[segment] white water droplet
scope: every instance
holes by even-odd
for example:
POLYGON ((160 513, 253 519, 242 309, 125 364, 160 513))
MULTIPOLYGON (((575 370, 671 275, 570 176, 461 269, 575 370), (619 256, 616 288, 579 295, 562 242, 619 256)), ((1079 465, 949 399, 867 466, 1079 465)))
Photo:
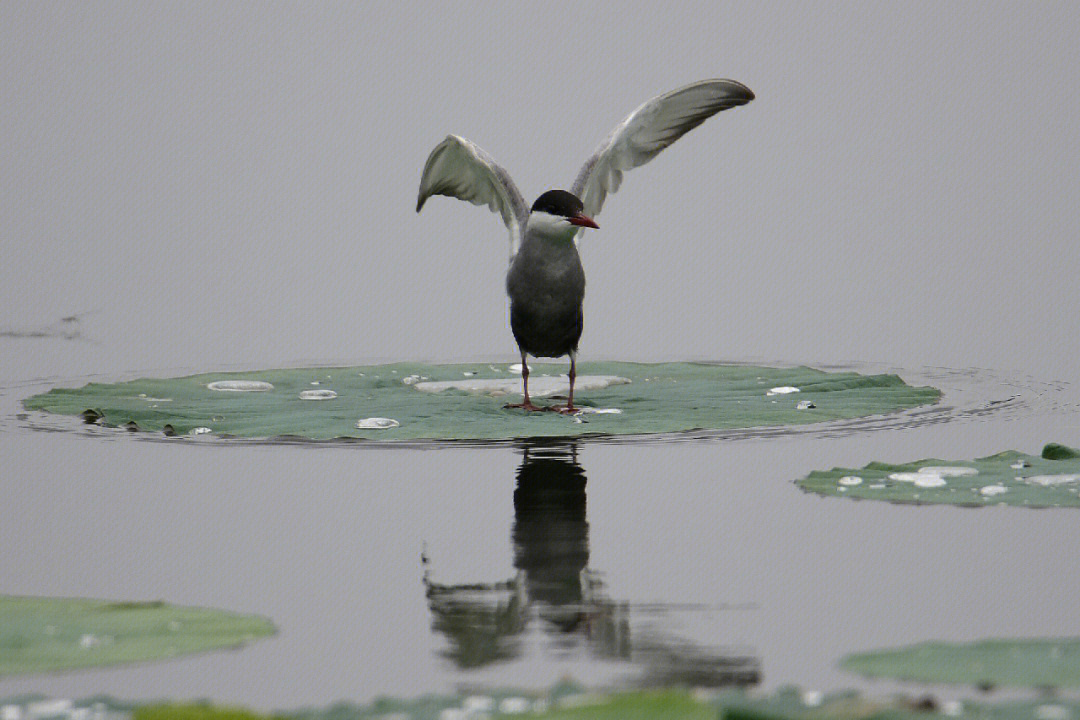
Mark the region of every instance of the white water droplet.
POLYGON ((477 695, 473 695, 465 698, 462 704, 463 709, 468 713, 472 714, 493 712, 495 705, 493 698, 487 696, 477 695))
POLYGON ((1050 486, 1062 484, 1074 483, 1080 480, 1080 474, 1050 474, 1046 475, 1040 475, 1018 478, 1024 482, 1044 486, 1050 486))
POLYGON ((622 410, 618 408, 603 408, 581 407, 578 408, 579 412, 587 414, 621 414, 622 410))
POLYGON ((1039 720, 1067 720, 1071 717, 1068 708, 1061 705, 1053 704, 1048 704, 1037 707, 1034 712, 1035 717, 1039 720))
POLYGON ((529 710, 529 703, 528 699, 521 697, 509 697, 503 699, 499 704, 499 712, 502 714, 520 714, 529 710))
POLYGON ((1007 488, 1001 485, 991 485, 980 488, 979 492, 984 496, 991 497, 1007 492, 1007 488))
POLYGON ((191 429, 188 434, 192 436, 196 436, 208 434, 212 433, 213 431, 210 427, 200 426, 191 429))
POLYGON ((917 487, 926 488, 942 487, 946 485, 946 481, 941 475, 934 473, 927 473, 920 470, 919 472, 903 472, 893 473, 889 475, 889 479, 900 482, 909 482, 913 484, 917 487))
POLYGON ((95 634, 85 634, 80 637, 79 644, 80 648, 85 649, 90 649, 100 644, 100 640, 95 634))
POLYGON ((920 468, 918 472, 936 475, 943 477, 952 477, 971 476, 979 474, 976 468, 964 466, 928 466, 920 468))
POLYGON ((416 374, 412 374, 402 379, 402 383, 408 385, 412 385, 421 380, 420 376, 416 374))
POLYGON ((886 485, 882 483, 875 483, 868 486, 869 489, 883 489, 887 486, 886 485))
MULTIPOLYGON (((510 372, 517 373, 521 373, 523 369, 522 363, 516 363, 510 365, 508 369, 510 372)), ((530 373, 532 370, 532 366, 528 366, 530 373)))
MULTIPOLYGON (((421 381, 412 385, 415 389, 426 392, 437 393, 449 390, 458 390, 477 395, 486 395, 496 397, 508 394, 522 394, 522 382, 519 377, 498 379, 467 379, 448 381, 421 381)), ((530 379, 529 385, 530 395, 534 397, 542 397, 558 393, 566 393, 568 385, 566 377, 547 377, 535 376, 530 379)), ((616 376, 599 376, 583 375, 576 378, 575 389, 584 392, 616 385, 630 383, 629 379, 616 376)))
POLYGON ((796 405, 796 409, 799 410, 815 409, 816 405, 812 401, 808 400, 802 400, 796 405))
POLYGON ((945 477, 956 477, 976 475, 978 471, 974 468, 963 466, 925 466, 914 472, 900 472, 889 474, 889 479, 901 482, 910 482, 917 487, 928 488, 942 487, 946 485, 945 477))
POLYGON ((400 424, 396 419, 381 417, 372 417, 359 420, 355 423, 358 429, 387 429, 400 426, 400 424))
POLYGON ((863 478, 856 476, 844 476, 839 479, 838 483, 843 486, 857 486, 863 482, 863 478))
POLYGON ((304 390, 299 393, 299 398, 303 400, 312 400, 314 401, 325 400, 335 399, 338 395, 335 391, 327 389, 318 389, 316 390, 304 390))
POLYGON ((214 391, 231 392, 257 392, 273 390, 274 386, 269 382, 253 380, 224 380, 212 382, 207 384, 207 388, 214 391))
POLYGON ((821 705, 824 699, 821 691, 813 690, 808 690, 803 692, 801 697, 803 704, 809 707, 816 707, 821 705))
POLYGON ((25 707, 26 713, 28 718, 36 718, 62 716, 69 714, 73 707, 73 702, 69 699, 48 699, 28 703, 25 707))
POLYGON ((799 388, 792 386, 779 386, 771 388, 766 392, 767 396, 796 393, 801 392, 799 388))
POLYGON ((941 713, 947 716, 954 717, 963 715, 963 705, 961 701, 955 700, 949 700, 951 701, 946 701, 941 704, 941 713))

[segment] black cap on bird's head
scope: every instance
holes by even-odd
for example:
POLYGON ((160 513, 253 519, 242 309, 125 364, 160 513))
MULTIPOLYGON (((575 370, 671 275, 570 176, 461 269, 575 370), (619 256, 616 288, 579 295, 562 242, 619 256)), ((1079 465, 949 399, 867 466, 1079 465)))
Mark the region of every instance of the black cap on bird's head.
POLYGON ((549 190, 538 197, 531 209, 531 213, 543 213, 554 216, 566 218, 570 224, 582 227, 596 228, 600 227, 594 221, 583 213, 583 203, 578 197, 571 193, 563 190, 549 190))

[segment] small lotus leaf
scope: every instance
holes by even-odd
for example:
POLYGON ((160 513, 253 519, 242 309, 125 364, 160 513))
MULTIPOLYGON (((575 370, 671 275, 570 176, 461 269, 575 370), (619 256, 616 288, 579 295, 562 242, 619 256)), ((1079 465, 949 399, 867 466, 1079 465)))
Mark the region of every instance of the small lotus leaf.
POLYGON ((274 632, 274 626, 264 618, 205 608, 172 606, 161 602, 113 602, 98 600, 15 596, 0 596, 0 676, 23 673, 46 672, 168 658, 191 653, 237 646, 274 632))
POLYGON ((840 662, 843 668, 861 675, 936 683, 950 683, 989 687, 998 685, 1043 688, 1080 688, 1080 638, 1019 640, 993 639, 970 643, 931 642, 900 648, 849 655, 840 662))
POLYGON ((976 507, 991 505, 1005 505, 1037 508, 1058 507, 1080 507, 1080 456, 1066 454, 1054 449, 1065 447, 1054 444, 1046 446, 1041 457, 1010 451, 970 461, 928 459, 904 464, 871 463, 861 469, 837 468, 826 471, 814 471, 796 483, 804 490, 822 495, 905 503, 942 504, 976 507))

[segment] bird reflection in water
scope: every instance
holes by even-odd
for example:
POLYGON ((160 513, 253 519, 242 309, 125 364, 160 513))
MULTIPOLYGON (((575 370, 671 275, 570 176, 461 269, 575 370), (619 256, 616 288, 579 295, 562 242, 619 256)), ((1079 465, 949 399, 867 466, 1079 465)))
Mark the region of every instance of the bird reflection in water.
POLYGON ((606 597, 599 574, 588 568, 589 550, 585 473, 577 460, 577 445, 523 445, 514 498, 515 519, 512 532, 516 576, 504 582, 444 585, 431 581, 431 568, 425 558, 424 584, 435 630, 447 639, 449 647, 442 653, 461 668, 476 668, 524 656, 525 636, 531 625, 542 629, 553 651, 569 653, 582 648, 599 659, 628 661, 641 668, 639 684, 680 684, 709 687, 754 685, 760 681, 760 661, 750 650, 728 651, 702 648, 691 642, 652 633, 631 640, 631 605, 606 597))

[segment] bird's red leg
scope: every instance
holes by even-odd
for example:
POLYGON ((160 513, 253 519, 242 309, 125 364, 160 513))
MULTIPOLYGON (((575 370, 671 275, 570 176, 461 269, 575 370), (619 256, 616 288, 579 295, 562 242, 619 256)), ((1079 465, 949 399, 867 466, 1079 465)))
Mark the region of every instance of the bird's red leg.
POLYGON ((568 375, 569 379, 569 392, 566 406, 552 406, 551 409, 564 414, 576 414, 579 410, 573 406, 573 401, 574 387, 576 376, 576 357, 574 352, 570 352, 570 367, 568 375))
POLYGON ((522 403, 513 403, 505 405, 504 408, 513 409, 518 408, 530 411, 538 411, 542 409, 531 403, 528 391, 528 383, 529 369, 526 360, 526 354, 522 351, 522 370, 524 397, 522 403))

